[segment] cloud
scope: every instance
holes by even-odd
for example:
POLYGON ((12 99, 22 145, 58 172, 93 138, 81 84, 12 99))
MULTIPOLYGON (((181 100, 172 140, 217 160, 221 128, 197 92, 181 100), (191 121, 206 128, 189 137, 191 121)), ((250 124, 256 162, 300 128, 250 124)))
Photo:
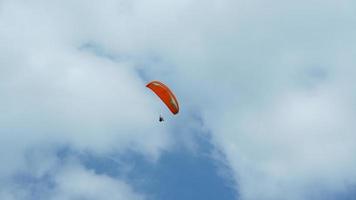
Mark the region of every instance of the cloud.
POLYGON ((263 7, 264 3, 256 0, 256 5, 249 3, 246 18, 236 24, 236 30, 227 37, 210 38, 204 44, 214 43, 204 49, 206 54, 202 63, 206 70, 195 77, 199 80, 188 85, 199 85, 192 89, 208 88, 205 93, 199 92, 201 98, 196 97, 201 106, 206 126, 210 128, 216 143, 226 153, 228 161, 234 170, 241 199, 313 199, 326 191, 330 193, 347 192, 347 188, 355 184, 354 168, 356 163, 352 155, 355 146, 353 133, 355 129, 354 123, 355 115, 353 102, 355 98, 352 92, 354 88, 352 79, 348 78, 354 71, 351 67, 355 61, 353 55, 356 49, 349 45, 356 43, 350 34, 356 30, 349 25, 356 20, 354 15, 350 15, 348 7, 334 6, 333 2, 324 3, 316 2, 311 5, 305 2, 289 5, 272 3, 263 7), (229 38, 231 43, 222 43, 229 38))
MULTIPOLYGON (((43 198, 56 200, 75 199, 120 199, 141 200, 145 198, 142 195, 135 193, 129 185, 124 182, 105 175, 100 175, 91 170, 85 169, 84 167, 74 160, 65 160, 65 163, 56 162, 55 167, 48 168, 42 173, 35 173, 18 175, 17 179, 21 179, 21 181, 14 180, 9 184, 3 184, 3 186, 0 190, 0 197, 4 199, 43 199, 43 198)), ((42 157, 39 161, 47 160, 42 157)))
POLYGON ((70 166, 65 168, 55 176, 55 181, 56 187, 53 192, 53 195, 51 199, 55 200, 70 199, 82 199, 80 198, 89 199, 120 199, 141 200, 144 198, 137 194, 135 194, 129 186, 123 182, 114 179, 104 175, 98 175, 91 171, 86 170, 79 166, 70 166))
MULTIPOLYGON (((45 171, 61 168, 60 164, 51 165, 52 161, 57 159, 56 149, 68 146, 75 151, 79 152, 83 151, 101 155, 129 150, 141 153, 152 160, 156 160, 161 151, 169 146, 169 135, 166 128, 155 123, 160 108, 145 87, 145 83, 137 75, 132 63, 117 61, 94 54, 81 46, 101 38, 98 42, 105 43, 106 39, 105 33, 109 33, 113 36, 117 30, 111 30, 114 23, 101 23, 107 20, 106 6, 112 5, 109 1, 103 4, 101 8, 96 7, 94 3, 73 5, 70 1, 47 3, 40 1, 34 1, 27 3, 20 1, 2 1, 0 8, 0 36, 2 40, 0 48, 0 83, 1 110, 0 117, 1 122, 0 129, 1 138, 0 157, 1 163, 7 163, 0 166, 1 194, 4 199, 29 199, 34 189, 22 184, 23 178, 12 182, 12 178, 24 173, 30 173, 32 177, 38 177, 29 172, 31 164, 28 160, 34 160, 37 155, 32 152, 38 150, 44 151, 37 161, 42 165, 33 165, 34 171, 40 171, 45 166, 45 171), (83 13, 87 10, 92 20, 99 20, 95 23, 83 13), (103 25, 102 30, 98 30, 99 23, 103 25), (44 153, 49 148, 49 154, 44 153), (83 15, 76 15, 80 11, 83 15)), ((92 199, 103 198, 101 190, 118 198, 122 198, 131 192, 128 186, 108 177, 98 176, 82 169, 76 171, 83 179, 97 182, 98 194, 93 191, 92 199), (113 192, 115 187, 119 192, 113 192)), ((66 198, 71 199, 71 195, 80 195, 80 187, 70 192, 63 180, 58 180, 58 188, 62 193, 60 198, 66 198)), ((133 194, 124 199, 141 199, 133 194)), ((46 189, 48 185, 44 184, 38 187, 46 189)), ((75 172, 68 172, 68 179, 75 172)))
POLYGON ((352 11, 354 4, 349 1, 322 1, 289 3, 278 1, 269 2, 253 1, 248 3, 227 1, 213 2, 183 2, 171 7, 159 1, 153 1, 140 14, 147 16, 139 18, 156 29, 149 29, 144 33, 159 36, 158 42, 152 38, 150 47, 162 58, 163 62, 170 67, 169 73, 160 67, 150 67, 151 74, 162 73, 167 80, 173 80, 185 109, 197 109, 202 113, 205 125, 211 132, 217 147, 222 149, 235 173, 235 177, 238 183, 237 189, 243 199, 310 199, 325 192, 332 193, 346 192, 350 186, 355 184, 355 176, 353 169, 356 164, 352 156, 355 127, 352 122, 355 118, 354 105, 354 85, 351 76, 355 71, 352 67, 355 62, 355 40, 353 36, 355 29, 352 25, 356 18, 352 11), (149 18, 151 12, 163 17, 149 18))
POLYGON ((355 162, 352 155, 354 151, 353 133, 355 129, 353 123, 354 115, 345 104, 341 95, 336 92, 321 89, 317 91, 285 94, 272 103, 251 111, 245 112, 237 118, 231 113, 225 115, 224 119, 232 124, 219 126, 217 130, 223 136, 217 136, 219 143, 223 145, 231 164, 236 171, 241 193, 243 199, 281 199, 285 198, 292 199, 306 199, 314 193, 319 194, 325 191, 332 192, 344 191, 348 184, 354 184, 355 176, 353 169, 355 162))
MULTIPOLYGON (((354 167, 356 163, 351 154, 354 150, 354 95, 355 35, 355 4, 349 0, 335 1, 301 1, 295 2, 254 0, 249 2, 224 0, 214 1, 119 1, 109 0, 99 3, 92 1, 51 1, 35 0, 28 3, 21 1, 1 1, 0 6, 0 76, 1 162, 9 164, 0 166, 0 175, 2 179, 21 170, 26 163, 25 152, 36 147, 69 145, 78 151, 89 151, 101 154, 132 149, 154 158, 158 157, 162 149, 168 148, 172 141, 171 128, 152 125, 152 121, 161 110, 143 86, 138 70, 150 79, 158 79, 171 84, 180 99, 182 111, 177 121, 188 120, 191 113, 200 115, 205 129, 211 132, 214 144, 224 153, 238 183, 236 187, 243 199, 308 199, 312 193, 344 191, 350 185, 355 184, 354 167), (93 44, 88 50, 88 44, 93 44)), ((108 177, 94 175, 79 166, 76 172, 86 180, 94 179, 104 186, 109 183, 121 188, 126 188, 108 177)), ((68 197, 77 193, 68 190, 67 183, 56 179, 68 197)), ((185 123, 171 121, 171 125, 179 130, 185 123)), ((52 154, 43 158, 49 165, 56 156, 52 154)), ((65 174, 74 177, 70 170, 65 174)))

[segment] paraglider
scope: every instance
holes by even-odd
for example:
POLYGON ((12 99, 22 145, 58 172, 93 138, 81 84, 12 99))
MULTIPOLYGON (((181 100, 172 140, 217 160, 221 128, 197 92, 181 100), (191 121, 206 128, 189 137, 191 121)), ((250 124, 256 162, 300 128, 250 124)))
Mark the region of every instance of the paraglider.
MULTIPOLYGON (((161 82, 157 81, 151 81, 145 86, 151 89, 162 101, 168 108, 172 113, 172 114, 176 115, 179 111, 179 105, 174 93, 169 89, 170 88, 161 82)), ((163 117, 160 114, 159 120, 160 122, 164 121, 163 117)))

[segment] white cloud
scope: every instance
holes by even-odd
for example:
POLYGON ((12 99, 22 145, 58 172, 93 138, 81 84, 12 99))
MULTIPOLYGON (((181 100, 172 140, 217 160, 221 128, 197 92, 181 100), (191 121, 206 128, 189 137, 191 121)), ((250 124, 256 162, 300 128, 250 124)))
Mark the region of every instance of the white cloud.
MULTIPOLYGON (((48 168, 41 174, 32 172, 32 179, 26 180, 22 182, 9 182, 6 184, 2 184, 2 188, 0 190, 0 197, 3 199, 15 199, 19 200, 44 198, 54 200, 86 199, 91 199, 95 200, 100 199, 110 199, 119 200, 123 199, 134 200, 143 200, 144 196, 135 192, 129 185, 124 182, 105 175, 100 175, 91 170, 88 170, 73 160, 62 163, 58 162, 50 168, 48 168)), ((44 158, 39 159, 41 160, 36 159, 36 161, 43 162, 44 158)))
POLYGON ((307 199, 324 191, 332 192, 344 192, 349 185, 355 184, 354 168, 356 163, 352 155, 355 146, 353 133, 356 128, 353 124, 356 114, 354 110, 354 86, 352 77, 355 71, 352 66, 356 63, 354 54, 356 41, 353 36, 356 30, 352 24, 356 22, 356 17, 352 9, 356 6, 350 1, 339 1, 289 2, 275 1, 271 2, 257 1, 244 2, 221 1, 215 5, 213 0, 208 2, 180 3, 171 7, 159 1, 149 2, 152 7, 141 4, 145 11, 139 12, 152 29, 144 30, 160 39, 150 41, 154 50, 164 57, 165 61, 173 66, 168 74, 165 69, 151 67, 152 73, 164 73, 166 79, 174 80, 182 99, 183 108, 200 108, 204 116, 206 126, 211 129, 215 143, 225 152, 235 174, 239 192, 243 199, 307 199), (151 17, 150 11, 161 17, 151 17))
POLYGON ((223 121, 228 121, 232 123, 219 125, 215 131, 223 135, 216 135, 219 144, 223 146, 239 181, 241 195, 245 199, 304 199, 313 192, 324 192, 324 190, 331 192, 341 191, 345 190, 345 183, 354 183, 355 177, 354 168, 356 161, 352 155, 355 150, 354 135, 355 127, 353 123, 355 116, 349 109, 349 105, 345 104, 339 93, 329 90, 320 90, 311 92, 300 92, 289 94, 284 94, 272 103, 262 106, 257 109, 246 111, 238 116, 232 110, 223 117, 223 121))
MULTIPOLYGON (((117 18, 115 14, 110 15, 107 9, 113 13, 117 11, 110 6, 120 2, 114 1, 108 1, 98 7, 94 2, 89 3, 79 2, 75 3, 59 1, 55 2, 35 1, 30 2, 18 1, 1 1, 0 24, 0 36, 1 40, 0 51, 0 111, 0 134, 1 138, 0 153, 0 162, 5 164, 0 166, 1 195, 6 199, 28 199, 26 187, 9 184, 12 176, 29 169, 29 162, 25 159, 34 159, 35 155, 31 151, 35 149, 43 150, 44 147, 53 146, 53 148, 68 145, 75 150, 92 152, 98 154, 123 151, 129 149, 143 154, 154 160, 159 156, 161 150, 167 148, 170 139, 166 127, 157 124, 156 120, 160 110, 155 98, 145 87, 145 83, 139 78, 134 70, 132 63, 113 61, 107 58, 99 57, 80 47, 91 41, 100 43, 111 42, 107 35, 112 39, 117 32, 115 22, 107 23, 108 18, 117 18), (12 190, 19 191, 11 194, 12 190)), ((97 187, 108 187, 106 192, 112 193, 116 199, 121 199, 120 193, 113 193, 114 188, 123 189, 125 194, 130 192, 122 184, 116 183, 108 177, 97 177, 90 174, 82 174, 84 179, 92 179, 99 182, 97 187)), ((49 155, 40 158, 39 163, 49 163, 49 169, 55 167, 50 164, 56 157, 55 151, 51 151, 49 155)), ((34 165, 32 170, 41 171, 43 165, 34 165)), ((61 183, 63 192, 68 191, 65 184, 61 183)), ((95 198, 101 199, 101 194, 93 194, 95 198)), ((64 198, 71 194, 62 193, 64 198)))
MULTIPOLYGON (((182 119, 189 110, 199 110, 203 114, 206 128, 212 131, 214 143, 225 153, 239 184, 239 192, 244 199, 306 199, 310 189, 334 191, 343 190, 345 182, 355 184, 354 168, 356 163, 352 156, 355 127, 352 123, 356 115, 354 111, 355 89, 353 78, 356 52, 354 3, 348 0, 336 1, 248 1, 213 0, 207 1, 120 1, 108 0, 100 3, 93 1, 50 1, 37 0, 29 2, 17 1, 1 1, 0 6, 0 96, 1 142, 0 152, 1 162, 9 163, 0 167, 0 174, 9 174, 24 165, 23 154, 27 149, 45 144, 66 143, 79 150, 85 149, 100 153, 128 148, 132 148, 156 157, 169 143, 166 127, 156 127, 152 123, 160 109, 145 89, 144 84, 135 73, 135 64, 142 61, 113 62, 108 59, 97 57, 78 47, 92 41, 115 55, 153 55, 158 57, 162 63, 143 67, 148 76, 170 82, 180 98, 182 111, 177 119, 182 119)), ((110 182, 109 178, 99 176, 100 182, 110 182)), ((83 172, 85 180, 94 174, 83 172)), ((61 182, 63 191, 68 191, 65 184, 61 182)))
POLYGON ((143 198, 141 195, 135 194, 129 186, 123 182, 114 179, 104 175, 98 175, 91 171, 86 170, 79 166, 68 166, 63 169, 55 177, 55 183, 56 187, 52 193, 51 199, 55 200, 78 199, 111 199, 120 200, 124 199, 133 200, 142 200, 143 198))

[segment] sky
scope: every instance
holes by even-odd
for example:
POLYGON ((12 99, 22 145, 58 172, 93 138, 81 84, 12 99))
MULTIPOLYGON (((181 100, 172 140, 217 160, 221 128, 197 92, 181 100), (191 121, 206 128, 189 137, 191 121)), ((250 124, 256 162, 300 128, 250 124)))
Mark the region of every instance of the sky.
POLYGON ((174 0, 170 1, 158 0, 60 0, 0 0, 0 199, 9 200, 100 200, 104 199, 123 200, 189 200, 193 199, 252 200, 356 200, 356 80, 356 2, 351 0, 269 0, 174 0), (152 80, 159 80, 167 84, 177 96, 180 106, 180 113, 174 116, 145 85, 152 80), (162 124, 157 121, 160 113, 166 118, 162 124))

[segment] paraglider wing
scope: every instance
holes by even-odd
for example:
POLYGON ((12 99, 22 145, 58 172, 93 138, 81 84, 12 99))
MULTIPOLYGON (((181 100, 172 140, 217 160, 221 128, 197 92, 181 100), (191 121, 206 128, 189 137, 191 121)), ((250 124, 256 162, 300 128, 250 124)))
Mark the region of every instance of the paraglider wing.
POLYGON ((152 81, 145 86, 149 88, 164 102, 164 103, 169 109, 173 114, 177 114, 179 111, 179 107, 178 102, 175 96, 171 90, 164 84, 158 81, 152 81))

